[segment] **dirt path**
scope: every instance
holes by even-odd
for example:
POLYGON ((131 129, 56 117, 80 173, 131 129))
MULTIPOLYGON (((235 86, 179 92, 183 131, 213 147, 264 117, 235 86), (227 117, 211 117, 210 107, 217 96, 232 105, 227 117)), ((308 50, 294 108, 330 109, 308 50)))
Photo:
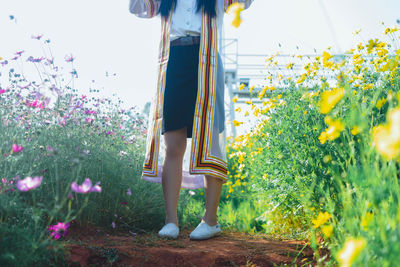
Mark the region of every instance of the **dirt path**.
POLYGON ((110 235, 96 231, 89 234, 85 231, 77 232, 70 233, 65 245, 70 253, 69 258, 70 266, 141 266, 148 267, 155 266, 159 267, 164 266, 236 266, 278 266, 286 264, 290 266, 315 265, 312 259, 313 251, 308 247, 304 247, 305 243, 301 241, 283 240, 276 240, 260 235, 254 236, 241 233, 225 232, 220 236, 213 239, 202 241, 192 241, 188 238, 189 230, 181 233, 177 240, 159 239, 156 234, 135 236, 123 234, 116 234, 110 235))

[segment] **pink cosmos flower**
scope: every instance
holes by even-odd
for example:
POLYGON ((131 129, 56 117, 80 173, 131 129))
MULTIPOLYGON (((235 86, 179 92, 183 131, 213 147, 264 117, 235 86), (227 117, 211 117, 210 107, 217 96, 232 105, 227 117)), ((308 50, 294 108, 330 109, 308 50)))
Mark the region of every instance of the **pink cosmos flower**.
POLYGON ((0 94, 3 94, 7 91, 5 89, 0 89, 0 94))
POLYGON ((68 62, 73 62, 75 58, 71 55, 69 56, 65 56, 65 61, 68 62))
POLYGON ((37 176, 33 178, 28 176, 24 179, 20 180, 19 179, 16 185, 19 191, 25 192, 35 188, 39 186, 42 182, 43 177, 41 176, 37 176))
POLYGON ((42 35, 32 35, 31 38, 34 39, 39 40, 44 36, 42 35))
POLYGON ((23 147, 16 144, 14 144, 13 143, 12 148, 13 153, 16 153, 21 152, 24 148, 23 147))
POLYGON ((64 236, 68 233, 67 230, 70 225, 70 223, 69 222, 65 223, 60 222, 54 225, 50 225, 48 228, 48 229, 51 233, 51 237, 55 238, 53 239, 58 239, 62 236, 64 236))
POLYGON ((87 118, 86 117, 85 122, 89 124, 90 123, 94 121, 95 120, 91 118, 87 118))
POLYGON ((100 182, 97 182, 92 188, 92 183, 90 179, 88 178, 87 177, 81 185, 79 185, 75 182, 74 181, 71 185, 72 192, 73 191, 77 193, 82 193, 84 194, 90 192, 101 192, 100 182))

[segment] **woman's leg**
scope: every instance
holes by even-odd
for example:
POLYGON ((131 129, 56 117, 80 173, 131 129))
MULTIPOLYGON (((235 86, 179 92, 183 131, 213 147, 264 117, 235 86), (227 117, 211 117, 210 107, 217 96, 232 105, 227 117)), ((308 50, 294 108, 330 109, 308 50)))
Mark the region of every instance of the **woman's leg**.
POLYGON ((179 196, 179 192, 181 187, 182 179, 182 165, 184 153, 186 149, 187 137, 187 127, 178 130, 170 131, 164 133, 164 137, 166 146, 166 156, 164 162, 162 174, 162 184, 164 195, 165 206, 166 214, 166 218, 165 223, 173 223, 178 225, 177 208, 179 196))
POLYGON ((206 203, 205 212, 203 217, 203 221, 205 221, 208 225, 213 226, 217 224, 217 209, 219 205, 220 198, 222 186, 222 182, 221 180, 217 178, 212 176, 206 175, 205 178, 205 191, 206 203))

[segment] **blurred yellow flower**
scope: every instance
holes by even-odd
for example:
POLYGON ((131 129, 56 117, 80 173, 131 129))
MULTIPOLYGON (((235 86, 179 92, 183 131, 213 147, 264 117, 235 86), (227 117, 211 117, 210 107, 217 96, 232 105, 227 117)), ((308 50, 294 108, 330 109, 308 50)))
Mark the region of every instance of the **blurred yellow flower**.
POLYGON ((345 127, 343 123, 339 120, 333 120, 329 123, 329 127, 330 128, 326 129, 326 132, 328 139, 332 141, 340 136, 341 131, 343 131, 345 127))
POLYGON ((322 57, 323 67, 327 68, 331 68, 334 64, 334 62, 329 60, 333 57, 330 53, 329 53, 325 51, 324 50, 322 57))
POLYGON ((242 84, 240 84, 239 88, 238 86, 239 91, 243 90, 246 86, 243 82, 242 84))
POLYGON ((340 262, 340 266, 343 267, 350 267, 352 264, 357 258, 363 249, 366 245, 367 242, 363 239, 357 239, 351 238, 346 241, 343 248, 338 254, 338 261, 340 262))
POLYGON ((308 113, 307 110, 304 110, 303 114, 306 115, 308 113))
POLYGON ((313 218, 312 223, 315 225, 312 227, 317 228, 319 227, 328 221, 332 216, 327 212, 323 212, 325 213, 319 213, 316 219, 314 219, 313 218))
POLYGON ((364 85, 363 85, 362 89, 365 90, 372 89, 373 88, 373 84, 366 84, 364 85))
POLYGON ((238 96, 236 96, 231 100, 235 103, 236 103, 238 99, 238 96))
POLYGON ((319 137, 320 143, 323 144, 328 140, 328 138, 326 133, 325 131, 321 133, 319 137))
POLYGON ((354 126, 351 131, 352 136, 353 135, 356 135, 360 133, 360 128, 358 126, 354 126))
POLYGON ((252 93, 253 89, 254 91, 255 86, 253 86, 249 88, 249 92, 252 93))
POLYGON ((304 73, 304 75, 303 73, 297 81, 297 84, 300 84, 304 82, 307 77, 307 74, 304 73))
POLYGON ((325 225, 327 226, 322 226, 321 229, 322 232, 326 238, 329 238, 331 235, 333 231, 333 226, 331 225, 325 225))
POLYGON ((236 128, 236 126, 239 126, 244 123, 242 122, 240 122, 236 120, 233 120, 232 122, 236 128))
POLYGON ((361 65, 364 61, 364 60, 361 55, 362 54, 355 54, 353 57, 353 64, 356 65, 361 65))
POLYGON ((377 150, 385 159, 390 160, 394 159, 398 157, 400 153, 400 108, 396 108, 389 111, 388 116, 388 123, 385 125, 379 125, 373 129, 373 136, 374 144, 377 150))
POLYGON ((320 109, 321 113, 325 114, 329 113, 342 98, 344 96, 345 90, 342 88, 336 88, 331 90, 323 92, 321 95, 320 105, 320 109))
POLYGON ((400 29, 396 28, 398 27, 396 26, 392 28, 386 28, 384 32, 385 35, 387 35, 387 34, 396 32, 400 29))
POLYGON ((376 106, 377 109, 381 109, 383 105, 387 102, 387 99, 383 97, 377 101, 376 106))
POLYGON ((233 15, 232 26, 238 28, 242 22, 242 20, 240 16, 240 13, 244 10, 245 6, 243 3, 232 3, 228 8, 226 12, 228 14, 233 15))
POLYGON ((289 69, 293 69, 294 63, 290 63, 286 65, 286 68, 289 69))
POLYGON ((279 130, 278 133, 279 136, 282 132, 282 130, 279 130))

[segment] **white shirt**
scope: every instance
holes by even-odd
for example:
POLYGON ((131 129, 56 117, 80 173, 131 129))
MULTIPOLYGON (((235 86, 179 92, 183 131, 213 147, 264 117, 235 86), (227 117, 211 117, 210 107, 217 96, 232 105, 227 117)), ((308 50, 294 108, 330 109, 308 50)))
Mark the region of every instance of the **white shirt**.
POLYGON ((171 27, 170 34, 170 40, 172 41, 180 37, 188 35, 201 35, 201 11, 197 12, 197 0, 177 0, 177 6, 175 10, 172 15, 171 27))

